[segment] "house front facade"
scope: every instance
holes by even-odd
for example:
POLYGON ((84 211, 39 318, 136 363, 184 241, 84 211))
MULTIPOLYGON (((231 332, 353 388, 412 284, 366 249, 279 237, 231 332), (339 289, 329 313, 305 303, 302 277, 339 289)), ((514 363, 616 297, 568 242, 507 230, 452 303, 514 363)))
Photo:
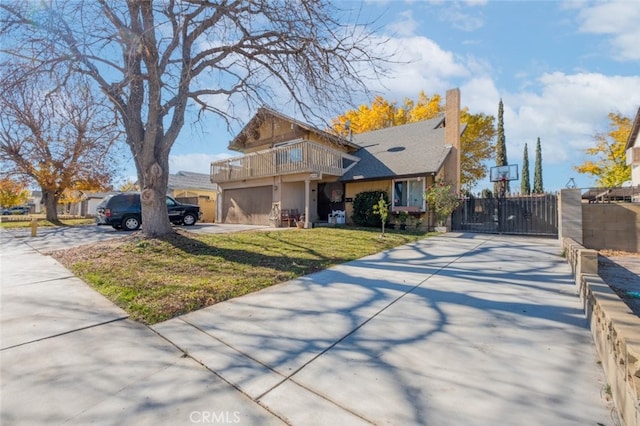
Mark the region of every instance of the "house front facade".
POLYGON ((211 163, 211 181, 218 185, 218 222, 279 226, 283 224, 283 212, 303 221, 306 228, 315 223, 329 221, 338 211, 349 224, 353 209, 353 199, 361 192, 379 190, 388 192, 393 212, 406 211, 417 217, 426 215, 428 208, 423 197, 425 189, 439 178, 459 187, 460 165, 460 96, 458 88, 447 91, 445 115, 432 119, 355 135, 347 139, 321 130, 269 109, 261 108, 240 133, 229 143, 229 149, 239 151, 244 155, 211 163))

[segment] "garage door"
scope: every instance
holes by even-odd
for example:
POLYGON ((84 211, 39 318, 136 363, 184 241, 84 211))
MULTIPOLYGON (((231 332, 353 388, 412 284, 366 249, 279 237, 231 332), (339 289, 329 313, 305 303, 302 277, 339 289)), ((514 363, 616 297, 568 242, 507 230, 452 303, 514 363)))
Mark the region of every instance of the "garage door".
POLYGON ((224 223, 243 224, 270 225, 269 216, 272 204, 272 186, 237 189, 225 190, 223 194, 222 216, 224 223))

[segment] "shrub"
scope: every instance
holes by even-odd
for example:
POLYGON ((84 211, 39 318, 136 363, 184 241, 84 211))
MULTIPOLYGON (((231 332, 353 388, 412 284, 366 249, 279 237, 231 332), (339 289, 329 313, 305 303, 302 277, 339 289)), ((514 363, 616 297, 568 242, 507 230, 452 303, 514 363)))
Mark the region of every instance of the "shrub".
POLYGON ((374 214, 374 206, 377 205, 381 197, 387 204, 389 201, 386 191, 368 191, 357 194, 355 198, 354 198, 352 219, 355 225, 369 227, 377 227, 381 225, 381 219, 379 215, 374 214))
POLYGON ((434 211, 438 225, 444 225, 448 218, 456 208, 461 204, 458 196, 452 189, 451 185, 442 181, 436 181, 432 186, 428 187, 425 194, 425 198, 430 209, 434 211))

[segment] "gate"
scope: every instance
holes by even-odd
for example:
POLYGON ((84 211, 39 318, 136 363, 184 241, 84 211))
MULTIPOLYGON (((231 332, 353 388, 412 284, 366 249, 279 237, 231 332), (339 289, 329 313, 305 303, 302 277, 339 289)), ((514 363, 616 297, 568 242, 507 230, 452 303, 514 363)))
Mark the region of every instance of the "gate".
POLYGON ((465 232, 504 234, 529 235, 558 237, 558 229, 557 194, 542 194, 541 195, 519 196, 500 198, 477 198, 471 197, 465 200, 454 212, 452 216, 452 231, 465 232))

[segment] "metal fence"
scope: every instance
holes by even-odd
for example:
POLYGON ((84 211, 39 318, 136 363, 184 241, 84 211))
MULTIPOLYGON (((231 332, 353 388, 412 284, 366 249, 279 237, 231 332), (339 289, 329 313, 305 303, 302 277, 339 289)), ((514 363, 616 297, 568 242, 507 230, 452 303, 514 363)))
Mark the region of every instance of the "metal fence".
POLYGON ((640 185, 638 186, 617 187, 611 188, 590 188, 582 189, 582 198, 583 202, 594 203, 611 203, 618 202, 627 203, 631 202, 640 203, 640 185))
POLYGON ((452 216, 452 230, 462 232, 529 235, 557 237, 558 233, 558 210, 556 194, 542 194, 527 196, 510 196, 503 198, 476 198, 472 197, 465 199, 452 216))

